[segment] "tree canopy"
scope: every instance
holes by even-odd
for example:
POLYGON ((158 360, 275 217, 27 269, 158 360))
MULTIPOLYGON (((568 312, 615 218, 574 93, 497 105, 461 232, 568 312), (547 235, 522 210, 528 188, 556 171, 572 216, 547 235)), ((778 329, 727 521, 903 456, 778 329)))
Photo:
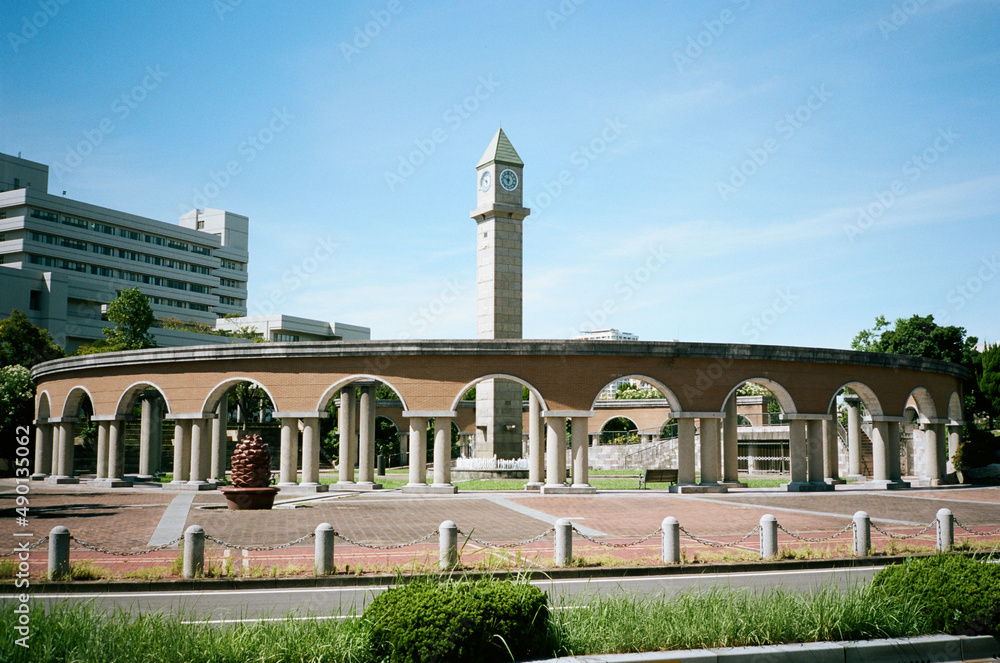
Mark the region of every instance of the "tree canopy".
POLYGON ((981 354, 981 373, 977 376, 977 380, 982 403, 987 406, 987 411, 990 417, 990 428, 992 429, 996 418, 1000 413, 1000 344, 988 346, 981 354))
POLYGON ((156 341, 148 331, 156 321, 148 297, 135 287, 121 292, 117 298, 107 305, 107 319, 115 325, 103 330, 109 344, 113 349, 132 350, 156 347, 156 341))
POLYGON ((31 323, 23 312, 14 309, 8 318, 0 321, 0 366, 22 366, 29 369, 39 362, 64 357, 64 350, 55 343, 47 330, 38 327, 31 323))
POLYGON ((976 346, 978 339, 972 336, 966 336, 966 331, 963 327, 953 326, 941 326, 934 322, 933 315, 923 316, 914 315, 908 319, 900 318, 895 321, 894 326, 890 328, 884 316, 878 316, 874 327, 869 330, 862 330, 852 342, 851 347, 856 350, 889 353, 944 360, 962 365, 972 370, 978 365, 979 355, 976 346))

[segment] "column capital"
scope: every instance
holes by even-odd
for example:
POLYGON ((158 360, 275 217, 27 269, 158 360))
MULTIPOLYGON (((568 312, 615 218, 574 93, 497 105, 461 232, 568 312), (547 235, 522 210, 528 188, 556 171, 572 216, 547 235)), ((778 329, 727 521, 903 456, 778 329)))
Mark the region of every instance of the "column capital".
POLYGON ((51 424, 52 420, 48 418, 39 418, 32 421, 32 425, 38 426, 51 424))
POLYGON ((785 419, 792 421, 814 421, 831 420, 835 416, 829 413, 820 414, 798 413, 784 414, 785 419))
POLYGON ((47 423, 52 424, 58 424, 77 423, 80 419, 76 417, 55 417, 47 419, 47 423))
POLYGON ((217 419, 217 413, 208 413, 202 412, 200 413, 169 413, 164 415, 164 419, 169 420, 187 421, 205 419, 217 419))
POLYGON ((405 410, 401 412, 403 417, 412 418, 457 418, 457 411, 453 410, 447 410, 435 411, 431 410, 425 411, 417 411, 405 410))
POLYGON ((931 425, 947 425, 951 424, 952 420, 948 418, 926 418, 926 420, 922 422, 931 425))
POLYGON ((725 418, 726 414, 725 412, 704 411, 699 412, 695 411, 684 411, 680 412, 672 412, 670 417, 677 419, 692 419, 696 418, 703 419, 721 419, 725 418))
POLYGON ((272 418, 277 419, 285 419, 283 418, 296 419, 319 418, 321 419, 330 417, 329 412, 323 411, 304 411, 296 412, 290 411, 288 412, 272 412, 272 418))
POLYGON ((904 417, 893 416, 883 415, 872 415, 870 419, 872 423, 908 423, 908 420, 904 417))
POLYGON ((563 411, 557 410, 544 410, 539 414, 543 417, 548 418, 591 418, 595 416, 595 411, 577 411, 567 410, 563 411))
POLYGON ((95 415, 90 418, 92 422, 127 421, 134 419, 129 415, 122 415, 116 414, 114 415, 95 415))

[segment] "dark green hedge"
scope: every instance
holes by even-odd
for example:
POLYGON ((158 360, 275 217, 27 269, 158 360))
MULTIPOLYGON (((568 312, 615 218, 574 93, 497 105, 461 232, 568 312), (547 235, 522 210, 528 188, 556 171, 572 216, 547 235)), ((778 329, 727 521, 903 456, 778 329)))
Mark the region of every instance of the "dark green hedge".
POLYGON ((902 597, 913 596, 921 600, 930 628, 945 633, 960 635, 989 635, 1000 636, 1000 565, 956 555, 938 555, 931 557, 908 559, 905 563, 888 567, 879 572, 872 581, 873 587, 890 595, 902 597))
POLYGON ((370 647, 377 660, 405 663, 461 662, 488 663, 543 657, 552 653, 549 647, 547 598, 539 589, 528 584, 503 581, 441 583, 419 582, 390 589, 380 595, 366 608, 363 617, 368 630, 370 647))

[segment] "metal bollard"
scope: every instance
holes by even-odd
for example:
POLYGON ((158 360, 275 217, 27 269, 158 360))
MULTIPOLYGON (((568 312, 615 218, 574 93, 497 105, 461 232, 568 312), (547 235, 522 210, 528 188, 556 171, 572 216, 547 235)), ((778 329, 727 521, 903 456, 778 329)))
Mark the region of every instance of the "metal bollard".
POLYGON ((662 561, 667 564, 676 564, 680 562, 679 521, 674 517, 667 517, 662 522, 662 561))
POLYGON ((766 514, 760 518, 760 556, 764 559, 772 559, 776 557, 778 553, 777 534, 777 519, 772 514, 766 514))
POLYGON ((316 544, 315 542, 314 574, 317 576, 329 575, 334 573, 334 529, 330 523, 322 523, 316 527, 315 532, 316 544))
POLYGON ((570 565, 572 560, 572 529, 573 525, 570 519, 563 518, 558 520, 555 526, 555 544, 554 559, 556 567, 561 567, 570 565))
POLYGON ((50 579, 58 579, 69 576, 70 572, 69 554, 70 534, 69 530, 64 526, 56 526, 50 531, 49 538, 48 571, 50 579))
POLYGON ((385 476, 386 468, 386 458, 384 454, 379 454, 377 457, 377 476, 385 476))
POLYGON ((942 508, 936 513, 937 529, 937 550, 940 552, 945 552, 951 549, 954 544, 954 517, 952 512, 946 508, 942 508))
POLYGON ((854 516, 854 543, 853 554, 856 556, 867 556, 871 547, 871 523, 869 515, 863 511, 857 511, 854 516))
POLYGON ((458 527, 452 520, 445 520, 439 527, 439 568, 442 570, 449 570, 455 568, 458 563, 457 538, 458 527))
POLYGON ((184 532, 183 571, 183 577, 188 578, 201 577, 204 573, 204 551, 205 533, 203 527, 196 525, 192 525, 184 532))

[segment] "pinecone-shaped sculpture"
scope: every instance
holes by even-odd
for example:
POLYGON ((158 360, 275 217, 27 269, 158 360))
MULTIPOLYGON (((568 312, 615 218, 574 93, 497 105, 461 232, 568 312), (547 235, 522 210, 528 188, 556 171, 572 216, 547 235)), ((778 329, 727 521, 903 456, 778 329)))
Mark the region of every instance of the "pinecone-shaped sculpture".
POLYGON ((233 486, 239 488, 249 488, 266 487, 270 484, 271 472, 271 456, 268 445, 259 434, 251 434, 244 437, 236 446, 231 461, 232 468, 231 479, 233 486))

